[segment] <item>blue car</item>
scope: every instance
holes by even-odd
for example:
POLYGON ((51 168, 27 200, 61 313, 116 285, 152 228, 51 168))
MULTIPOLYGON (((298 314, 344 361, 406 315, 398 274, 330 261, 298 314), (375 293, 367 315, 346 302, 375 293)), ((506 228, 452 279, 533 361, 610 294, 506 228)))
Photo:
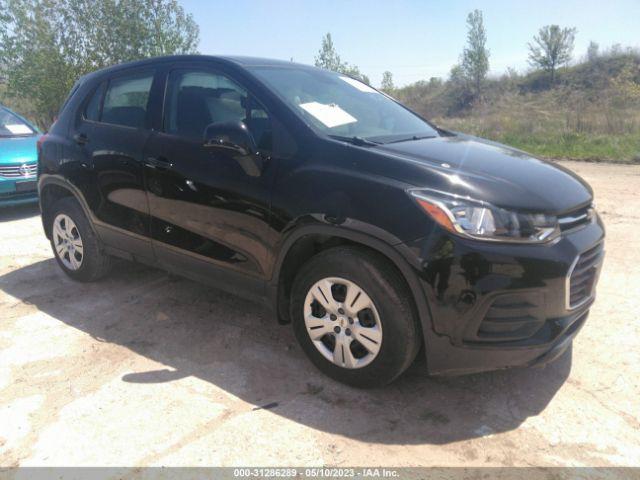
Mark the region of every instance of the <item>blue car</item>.
POLYGON ((37 141, 40 135, 38 129, 25 119, 0 104, 0 206, 4 206, 35 202, 38 198, 37 191, 37 141))

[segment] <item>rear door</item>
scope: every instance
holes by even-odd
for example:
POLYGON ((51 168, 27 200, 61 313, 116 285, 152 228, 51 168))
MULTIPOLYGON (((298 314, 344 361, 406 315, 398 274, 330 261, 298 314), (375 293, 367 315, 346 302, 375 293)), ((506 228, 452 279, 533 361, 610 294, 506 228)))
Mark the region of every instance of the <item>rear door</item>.
POLYGON ((143 150, 150 135, 153 112, 150 106, 156 71, 148 68, 140 70, 119 72, 98 85, 84 107, 83 118, 73 135, 74 141, 82 147, 89 162, 92 176, 92 184, 96 187, 88 200, 95 218, 96 227, 105 243, 143 258, 154 258, 151 243, 149 207, 144 185, 143 164, 143 150))
POLYGON ((274 170, 268 162, 265 167, 240 162, 232 157, 206 147, 203 136, 207 126, 215 122, 242 121, 250 128, 264 158, 268 157, 271 149, 271 118, 251 94, 228 74, 204 66, 174 68, 169 74, 166 89, 162 130, 151 135, 145 151, 147 165, 145 170, 151 215, 151 229, 156 257, 164 267, 224 288, 261 296, 264 283, 271 181, 274 170))

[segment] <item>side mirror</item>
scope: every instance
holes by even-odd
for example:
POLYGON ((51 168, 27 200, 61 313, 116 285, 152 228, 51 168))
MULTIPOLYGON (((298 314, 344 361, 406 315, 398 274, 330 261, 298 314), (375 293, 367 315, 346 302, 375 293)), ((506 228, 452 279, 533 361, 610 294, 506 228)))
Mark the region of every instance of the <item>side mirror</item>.
POLYGON ((227 152, 231 157, 256 155, 257 147, 254 139, 247 127, 242 121, 237 122, 220 122, 211 124, 206 127, 204 135, 204 146, 208 148, 218 150, 222 153, 227 152))
POLYGON ((237 122, 224 122, 214 123, 210 125, 205 129, 204 140, 204 146, 233 158, 237 162, 247 175, 257 177, 261 175, 265 166, 266 159, 258 152, 256 142, 247 127, 241 120, 237 122))

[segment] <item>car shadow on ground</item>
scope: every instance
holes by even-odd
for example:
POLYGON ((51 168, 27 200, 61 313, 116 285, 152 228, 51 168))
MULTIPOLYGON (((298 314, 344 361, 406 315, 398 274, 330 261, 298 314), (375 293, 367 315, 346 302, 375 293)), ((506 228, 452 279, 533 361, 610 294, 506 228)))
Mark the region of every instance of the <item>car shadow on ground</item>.
POLYGON ((430 378, 424 372, 424 362, 419 362, 391 386, 374 390, 358 390, 333 382, 314 368, 297 345, 290 327, 278 325, 260 305, 157 270, 122 262, 107 279, 93 284, 74 283, 61 272, 52 258, 0 275, 0 289, 19 300, 34 305, 53 319, 85 332, 100 341, 121 345, 166 367, 145 371, 121 373, 121 381, 145 384, 175 381, 193 375, 253 405, 317 430, 375 443, 388 444, 444 444, 512 430, 545 408, 568 377, 571 367, 571 351, 544 369, 519 369, 456 377, 430 378))
POLYGON ((0 223, 19 220, 39 215, 40 213, 38 202, 35 201, 32 203, 14 206, 4 206, 0 204, 0 223))

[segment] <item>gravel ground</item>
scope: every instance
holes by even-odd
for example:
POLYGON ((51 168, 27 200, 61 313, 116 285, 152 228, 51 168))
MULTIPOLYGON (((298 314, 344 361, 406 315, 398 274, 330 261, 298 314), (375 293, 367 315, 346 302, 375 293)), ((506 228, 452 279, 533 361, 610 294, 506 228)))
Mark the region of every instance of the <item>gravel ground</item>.
POLYGON ((598 207, 608 228, 607 255, 592 313, 569 353, 544 369, 523 369, 453 378, 428 378, 418 365, 387 389, 361 392, 330 381, 314 369, 297 346, 290 328, 276 325, 258 305, 158 271, 124 263, 106 280, 96 284, 77 284, 66 278, 54 262, 35 208, 0 210, 0 466, 46 466, 249 465, 426 466, 430 465, 515 466, 581 466, 640 465, 640 331, 638 319, 640 300, 640 166, 562 162, 586 178, 594 188, 598 207))

